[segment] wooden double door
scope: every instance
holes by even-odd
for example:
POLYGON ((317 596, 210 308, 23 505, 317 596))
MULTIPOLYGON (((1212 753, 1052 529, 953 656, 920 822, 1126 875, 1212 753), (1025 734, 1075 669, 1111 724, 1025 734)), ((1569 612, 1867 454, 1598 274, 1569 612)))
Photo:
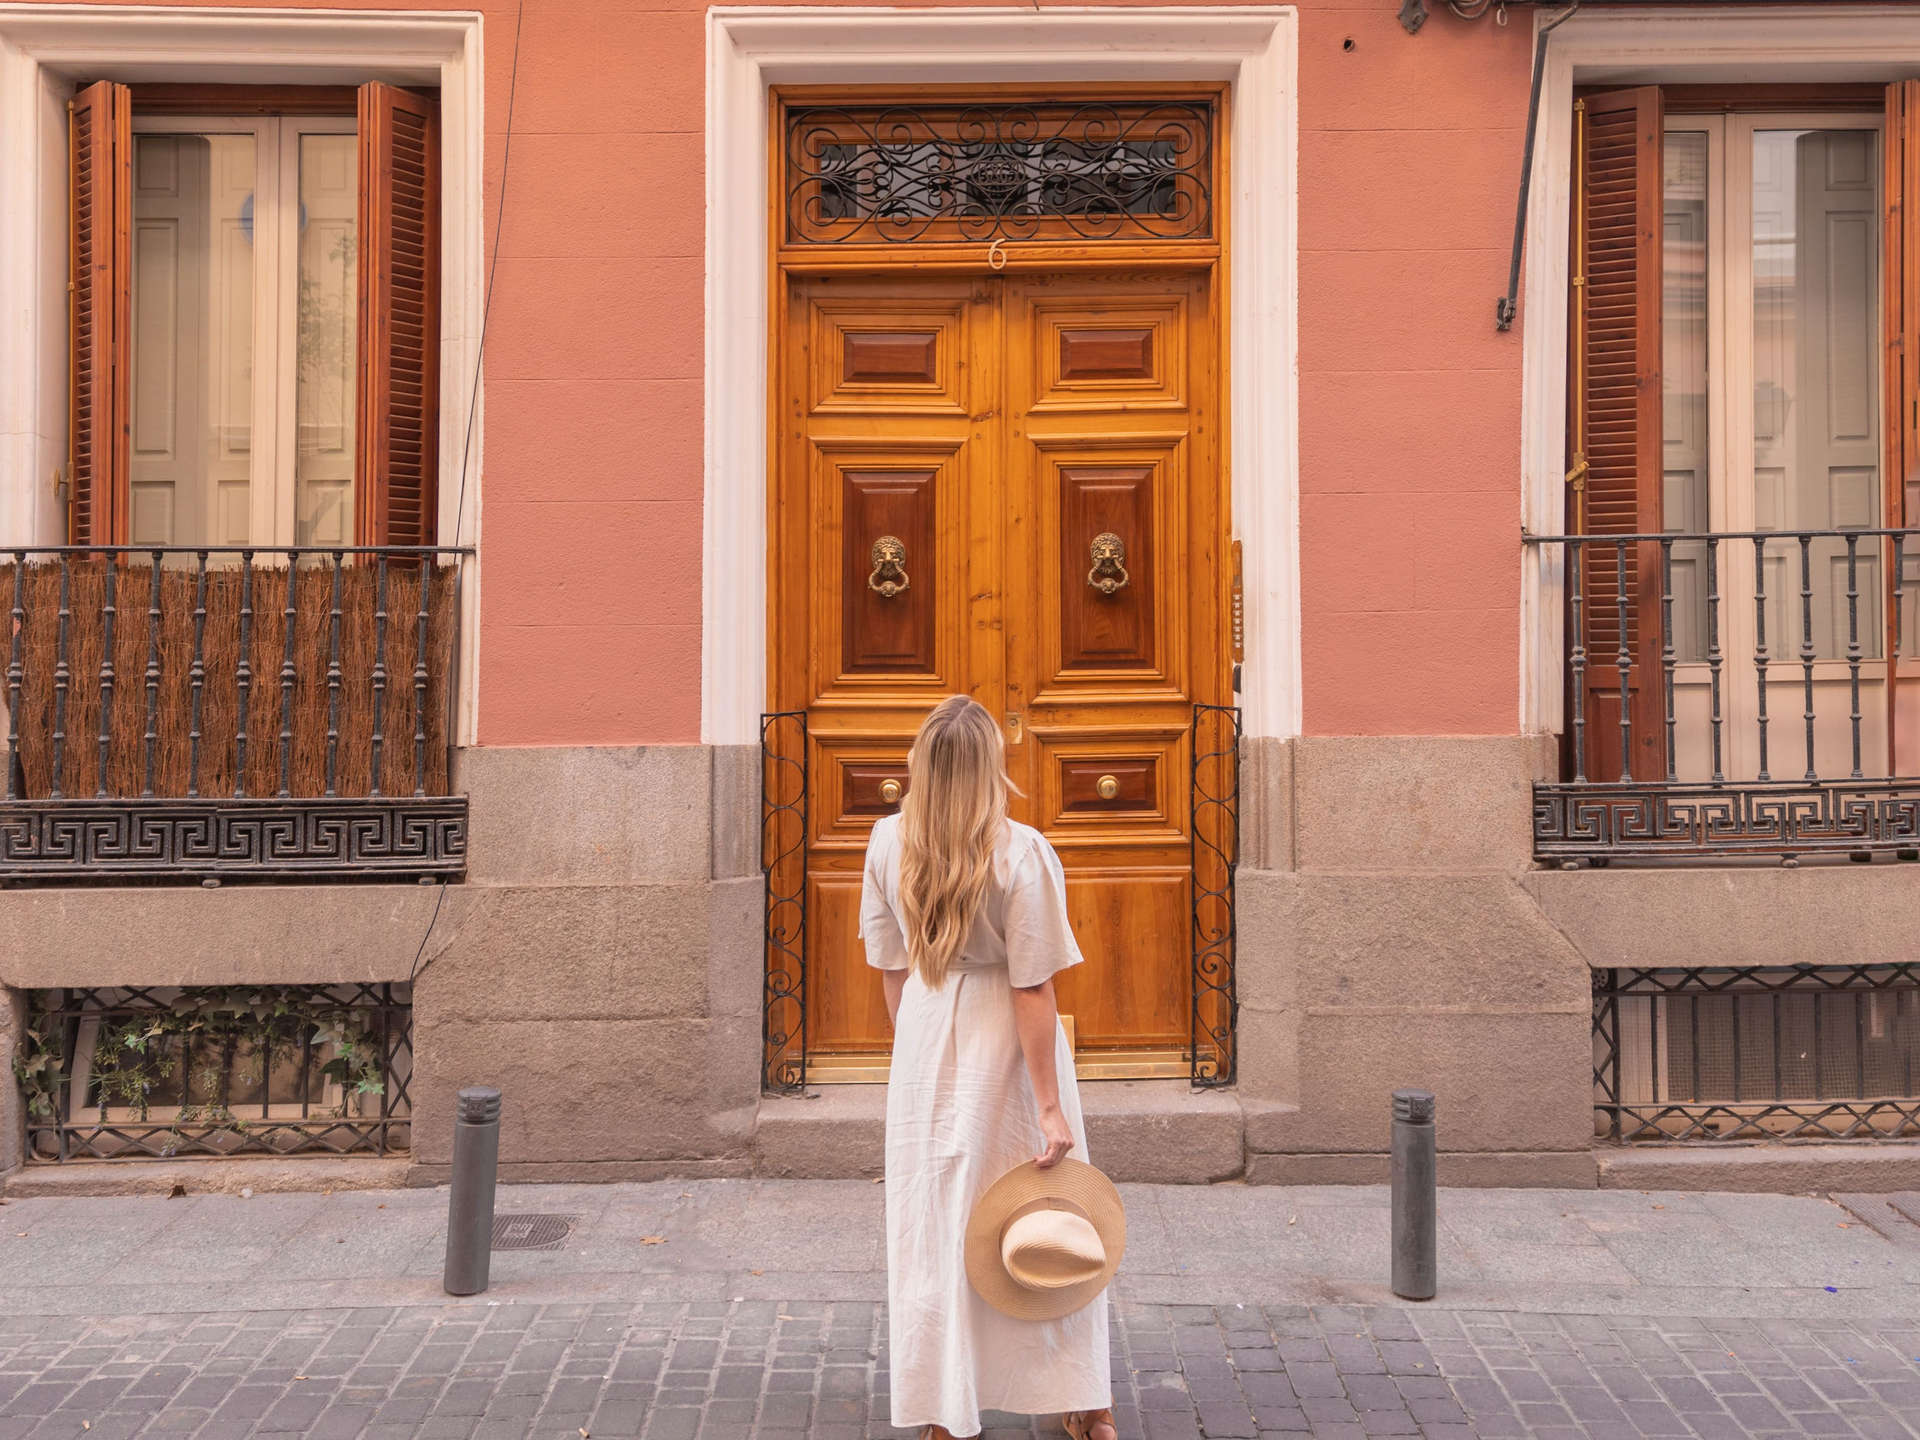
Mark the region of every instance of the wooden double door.
POLYGON ((1003 720, 1017 817, 1043 830, 1064 859, 1072 924, 1088 962, 1060 982, 1084 1067, 1136 1074, 1183 1062, 1192 1016, 1189 768, 1193 706, 1227 701, 1227 503, 1221 456, 1216 271, 1189 271, 790 276, 780 323, 771 590, 774 708, 805 711, 809 747, 807 1052, 814 1077, 871 1075, 891 1043, 878 976, 866 968, 857 930, 862 859, 871 824, 897 807, 910 739, 930 707, 949 694, 970 693, 1003 720))

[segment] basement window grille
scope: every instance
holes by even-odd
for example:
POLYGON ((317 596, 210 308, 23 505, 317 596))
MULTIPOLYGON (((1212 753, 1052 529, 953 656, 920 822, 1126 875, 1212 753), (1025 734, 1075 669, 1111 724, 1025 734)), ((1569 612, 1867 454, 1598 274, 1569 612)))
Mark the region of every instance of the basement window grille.
POLYGON ((1920 1137, 1920 963, 1876 965, 1669 969, 1612 968, 1595 971, 1593 1022, 1596 1135, 1623 1142, 1902 1139, 1920 1137))
POLYGON ((27 1097, 29 1157, 35 1163, 93 1160, 130 1161, 195 1157, 393 1154, 410 1150, 412 1043, 410 989, 402 983, 198 988, 120 987, 54 989, 32 992, 26 1043, 16 1067, 27 1097))

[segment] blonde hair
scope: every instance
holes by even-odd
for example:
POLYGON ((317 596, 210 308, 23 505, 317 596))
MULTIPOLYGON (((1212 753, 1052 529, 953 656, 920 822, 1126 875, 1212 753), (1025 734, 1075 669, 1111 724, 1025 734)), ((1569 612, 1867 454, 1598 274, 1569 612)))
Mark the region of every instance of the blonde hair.
POLYGON ((998 724, 986 709, 968 696, 954 696, 940 703, 922 725, 908 755, 909 788, 901 804, 901 865, 899 891, 910 965, 926 986, 940 988, 966 940, 991 878, 994 855, 1005 829, 1012 784, 1006 770, 1004 742, 998 724))

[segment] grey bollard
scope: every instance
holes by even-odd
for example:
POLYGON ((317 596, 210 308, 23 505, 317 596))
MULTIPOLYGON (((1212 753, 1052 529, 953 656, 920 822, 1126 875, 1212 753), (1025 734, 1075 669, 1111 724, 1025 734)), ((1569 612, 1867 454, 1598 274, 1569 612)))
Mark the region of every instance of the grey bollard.
POLYGON ((1435 1096, 1424 1090, 1401 1090, 1393 1093, 1393 1116, 1391 1129, 1392 1291, 1401 1298, 1423 1300, 1434 1298, 1437 1287, 1437 1202, 1435 1096))
POLYGON ((498 1163, 501 1092, 496 1088, 476 1086, 459 1090, 455 1125, 444 1280, 446 1293, 461 1296, 484 1292, 488 1285, 498 1163))

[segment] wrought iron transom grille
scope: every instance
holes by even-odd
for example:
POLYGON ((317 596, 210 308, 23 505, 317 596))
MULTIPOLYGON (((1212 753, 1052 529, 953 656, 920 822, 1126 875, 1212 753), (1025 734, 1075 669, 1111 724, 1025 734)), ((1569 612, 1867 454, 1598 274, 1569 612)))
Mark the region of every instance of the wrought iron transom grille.
POLYGON ((16 1065, 26 1091, 29 1158, 36 1163, 87 1160, 135 1161, 200 1156, 397 1153, 410 1150, 412 1054, 410 990, 403 984, 190 988, 114 987, 32 991, 27 1040, 16 1065))
POLYGON ((786 110, 786 221, 788 242, 811 244, 1067 239, 1200 240, 1213 236, 1215 104, 1200 98, 1168 101, 843 107, 795 106, 786 110))
POLYGON ((1616 1141, 1691 1141, 1914 1138, 1920 1130, 1920 964, 1899 962, 1878 965, 1663 969, 1613 968, 1593 972, 1593 1025, 1596 1135, 1616 1141))

